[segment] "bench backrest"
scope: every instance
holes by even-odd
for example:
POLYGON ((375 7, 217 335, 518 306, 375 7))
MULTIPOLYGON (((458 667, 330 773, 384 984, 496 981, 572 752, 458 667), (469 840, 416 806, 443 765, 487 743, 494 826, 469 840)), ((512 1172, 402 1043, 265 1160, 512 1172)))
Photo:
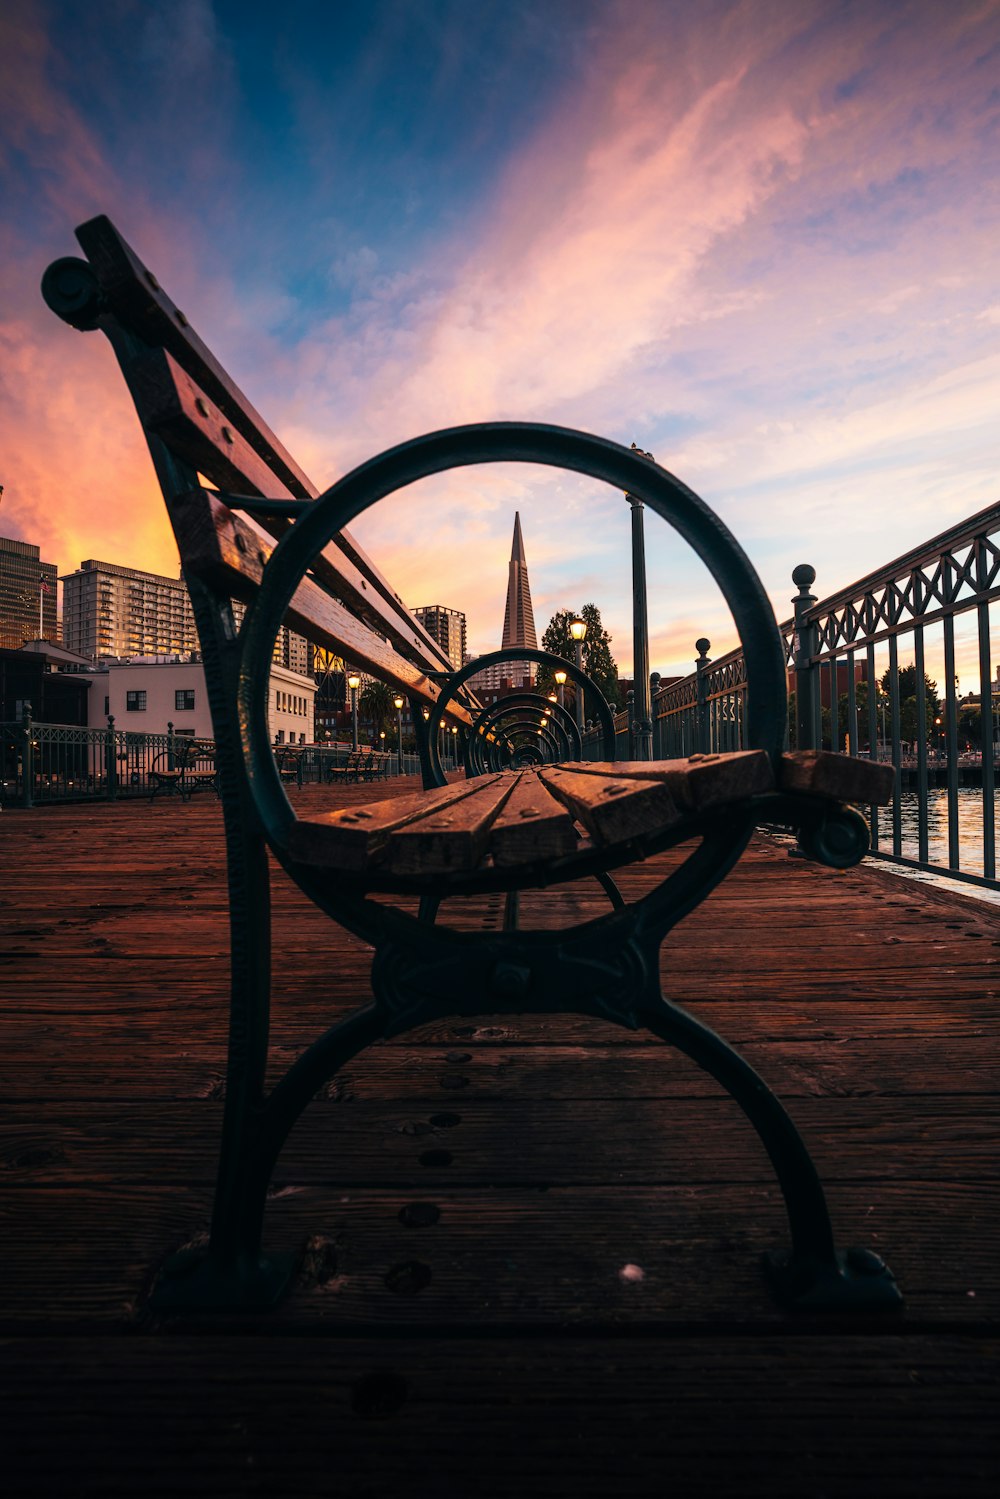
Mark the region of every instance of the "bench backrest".
MULTIPOLYGON (((148 440, 187 578, 198 577, 214 590, 247 603, 253 599, 274 544, 319 492, 205 345, 159 283, 106 216, 82 224, 76 234, 89 262, 58 261, 46 274, 43 290, 54 311, 79 327, 100 327, 113 345, 148 440), (202 476, 220 492, 212 492, 200 482, 202 476)), ((383 680, 417 704, 433 705, 440 695, 439 680, 455 669, 444 651, 409 612, 402 599, 354 537, 345 529, 326 546, 296 593, 286 620, 289 627, 358 668, 383 680)), ((456 723, 468 725, 477 700, 467 691, 446 715, 456 723)))

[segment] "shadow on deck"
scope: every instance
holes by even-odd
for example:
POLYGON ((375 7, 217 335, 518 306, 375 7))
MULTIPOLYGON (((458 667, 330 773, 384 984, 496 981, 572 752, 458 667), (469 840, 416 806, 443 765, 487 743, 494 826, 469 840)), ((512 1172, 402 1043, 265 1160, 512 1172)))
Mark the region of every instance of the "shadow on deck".
MULTIPOLYGON (((0 825, 4 873, 2 1049, 6 1095, 0 1151, 8 1472, 12 1495, 606 1495, 986 1495, 996 1471, 997 1182, 997 1000, 1000 960, 994 909, 963 895, 918 888, 872 866, 842 876, 787 858, 785 847, 760 837, 735 872, 665 947, 664 988, 743 1050, 787 1105, 821 1169, 841 1244, 864 1243, 886 1255, 907 1297, 905 1314, 878 1322, 792 1322, 772 1305, 758 1269, 759 1252, 784 1244, 783 1210, 763 1153, 733 1104, 690 1064, 651 1039, 585 1020, 542 1018, 446 1022, 370 1051, 307 1110, 278 1165, 265 1236, 270 1249, 308 1248, 294 1293, 268 1316, 156 1325, 143 1310, 143 1294, 160 1259, 207 1228, 224 1082, 226 903, 219 804, 208 798, 3 812, 0 825)), ((280 873, 276 878, 274 1058, 281 1067, 328 1022, 369 996, 366 947, 321 919, 280 873)), ((478 926, 502 920, 502 899, 482 899, 455 918, 478 926)), ((566 919, 604 908, 597 886, 565 896, 566 919)), ((627 894, 652 880, 652 863, 623 876, 627 894)), ((371 800, 371 788, 340 789, 337 801, 371 800)))

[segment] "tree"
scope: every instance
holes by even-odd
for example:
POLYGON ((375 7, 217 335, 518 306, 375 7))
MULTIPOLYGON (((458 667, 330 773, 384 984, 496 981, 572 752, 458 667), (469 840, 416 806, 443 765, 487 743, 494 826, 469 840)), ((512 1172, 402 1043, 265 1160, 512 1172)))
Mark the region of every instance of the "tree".
MULTIPOLYGON (((925 720, 922 730, 918 725, 916 695, 916 666, 912 663, 897 670, 900 711, 900 740, 913 742, 921 738, 929 741, 935 733, 935 719, 939 712, 941 704, 937 691, 937 684, 925 674, 925 720)), ((886 707, 888 724, 888 695, 891 690, 891 670, 887 670, 878 683, 887 698, 886 707)))
POLYGON ((359 697, 359 706, 365 718, 373 723, 376 738, 379 731, 395 721, 394 692, 386 683, 376 680, 370 680, 362 687, 359 697))
MULTIPOLYGON (((559 610, 551 619, 542 637, 542 648, 576 664, 576 643, 570 634, 570 622, 578 616, 587 623, 587 634, 583 644, 582 658, 583 670, 592 678, 613 707, 619 704, 618 669, 610 651, 611 637, 603 626, 599 609, 592 603, 584 605, 577 616, 574 611, 567 609, 559 610)), ((540 667, 538 678, 538 690, 547 695, 554 690, 553 672, 547 667, 540 667)), ((576 698, 567 682, 567 703, 576 698)))
MULTIPOLYGON (((870 752, 869 734, 868 689, 867 680, 855 683, 855 703, 859 746, 852 746, 851 753, 870 752)), ((875 744, 883 738, 882 723, 888 725, 889 700, 877 682, 874 689, 875 723, 875 744)), ((839 730, 842 737, 841 749, 848 731, 849 717, 849 698, 847 692, 840 694, 838 701, 839 730)))

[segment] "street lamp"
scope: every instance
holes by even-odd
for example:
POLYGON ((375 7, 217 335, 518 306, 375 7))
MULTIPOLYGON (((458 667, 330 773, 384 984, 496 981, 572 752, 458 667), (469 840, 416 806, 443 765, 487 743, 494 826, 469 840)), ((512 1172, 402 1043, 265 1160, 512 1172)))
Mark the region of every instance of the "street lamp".
POLYGON ((360 675, 352 674, 347 677, 347 684, 351 693, 352 729, 352 747, 356 752, 359 744, 358 737, 358 690, 360 686, 360 675))
POLYGON ((557 686, 558 702, 561 707, 564 706, 564 691, 567 675, 566 671, 559 669, 554 674, 554 679, 557 686))
POLYGON ((397 711, 397 739, 398 761, 398 772, 400 776, 404 775, 402 757, 402 711, 404 704, 404 700, 402 696, 396 696, 394 699, 394 705, 397 711))
MULTIPOLYGON (((582 661, 583 643, 587 634, 587 623, 582 618, 576 617, 570 623, 570 633, 576 647, 576 665, 578 670, 582 671, 582 661)), ((578 726, 582 732, 584 725, 584 695, 582 686, 577 682, 576 687, 576 716, 578 726)))
MULTIPOLYGON (((626 498, 631 510, 633 590, 634 721, 629 722, 629 730, 634 736, 634 755, 637 760, 652 760, 652 713, 649 676, 648 623, 642 499, 626 490, 626 498)), ((633 441, 631 446, 636 455, 653 462, 652 454, 639 449, 633 441)))
POLYGON ((458 731, 457 726, 452 726, 451 731, 452 737, 452 760, 453 768, 457 768, 457 735, 458 731))

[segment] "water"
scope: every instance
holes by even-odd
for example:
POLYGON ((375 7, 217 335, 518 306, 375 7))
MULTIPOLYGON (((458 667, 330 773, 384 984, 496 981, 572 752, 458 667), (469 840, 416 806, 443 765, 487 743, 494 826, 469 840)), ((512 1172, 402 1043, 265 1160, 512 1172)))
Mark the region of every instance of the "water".
MULTIPOLYGON (((983 801, 981 788, 959 787, 957 791, 959 848, 959 867, 964 873, 983 876, 983 801)), ((928 792, 928 861, 948 869, 948 804, 946 788, 931 788, 928 792)), ((914 859, 919 857, 918 834, 918 796, 916 792, 904 790, 901 795, 902 856, 914 859)), ((878 809, 879 852, 892 854, 892 807, 878 809)), ((994 805, 994 830, 1000 847, 1000 806, 994 805)))

